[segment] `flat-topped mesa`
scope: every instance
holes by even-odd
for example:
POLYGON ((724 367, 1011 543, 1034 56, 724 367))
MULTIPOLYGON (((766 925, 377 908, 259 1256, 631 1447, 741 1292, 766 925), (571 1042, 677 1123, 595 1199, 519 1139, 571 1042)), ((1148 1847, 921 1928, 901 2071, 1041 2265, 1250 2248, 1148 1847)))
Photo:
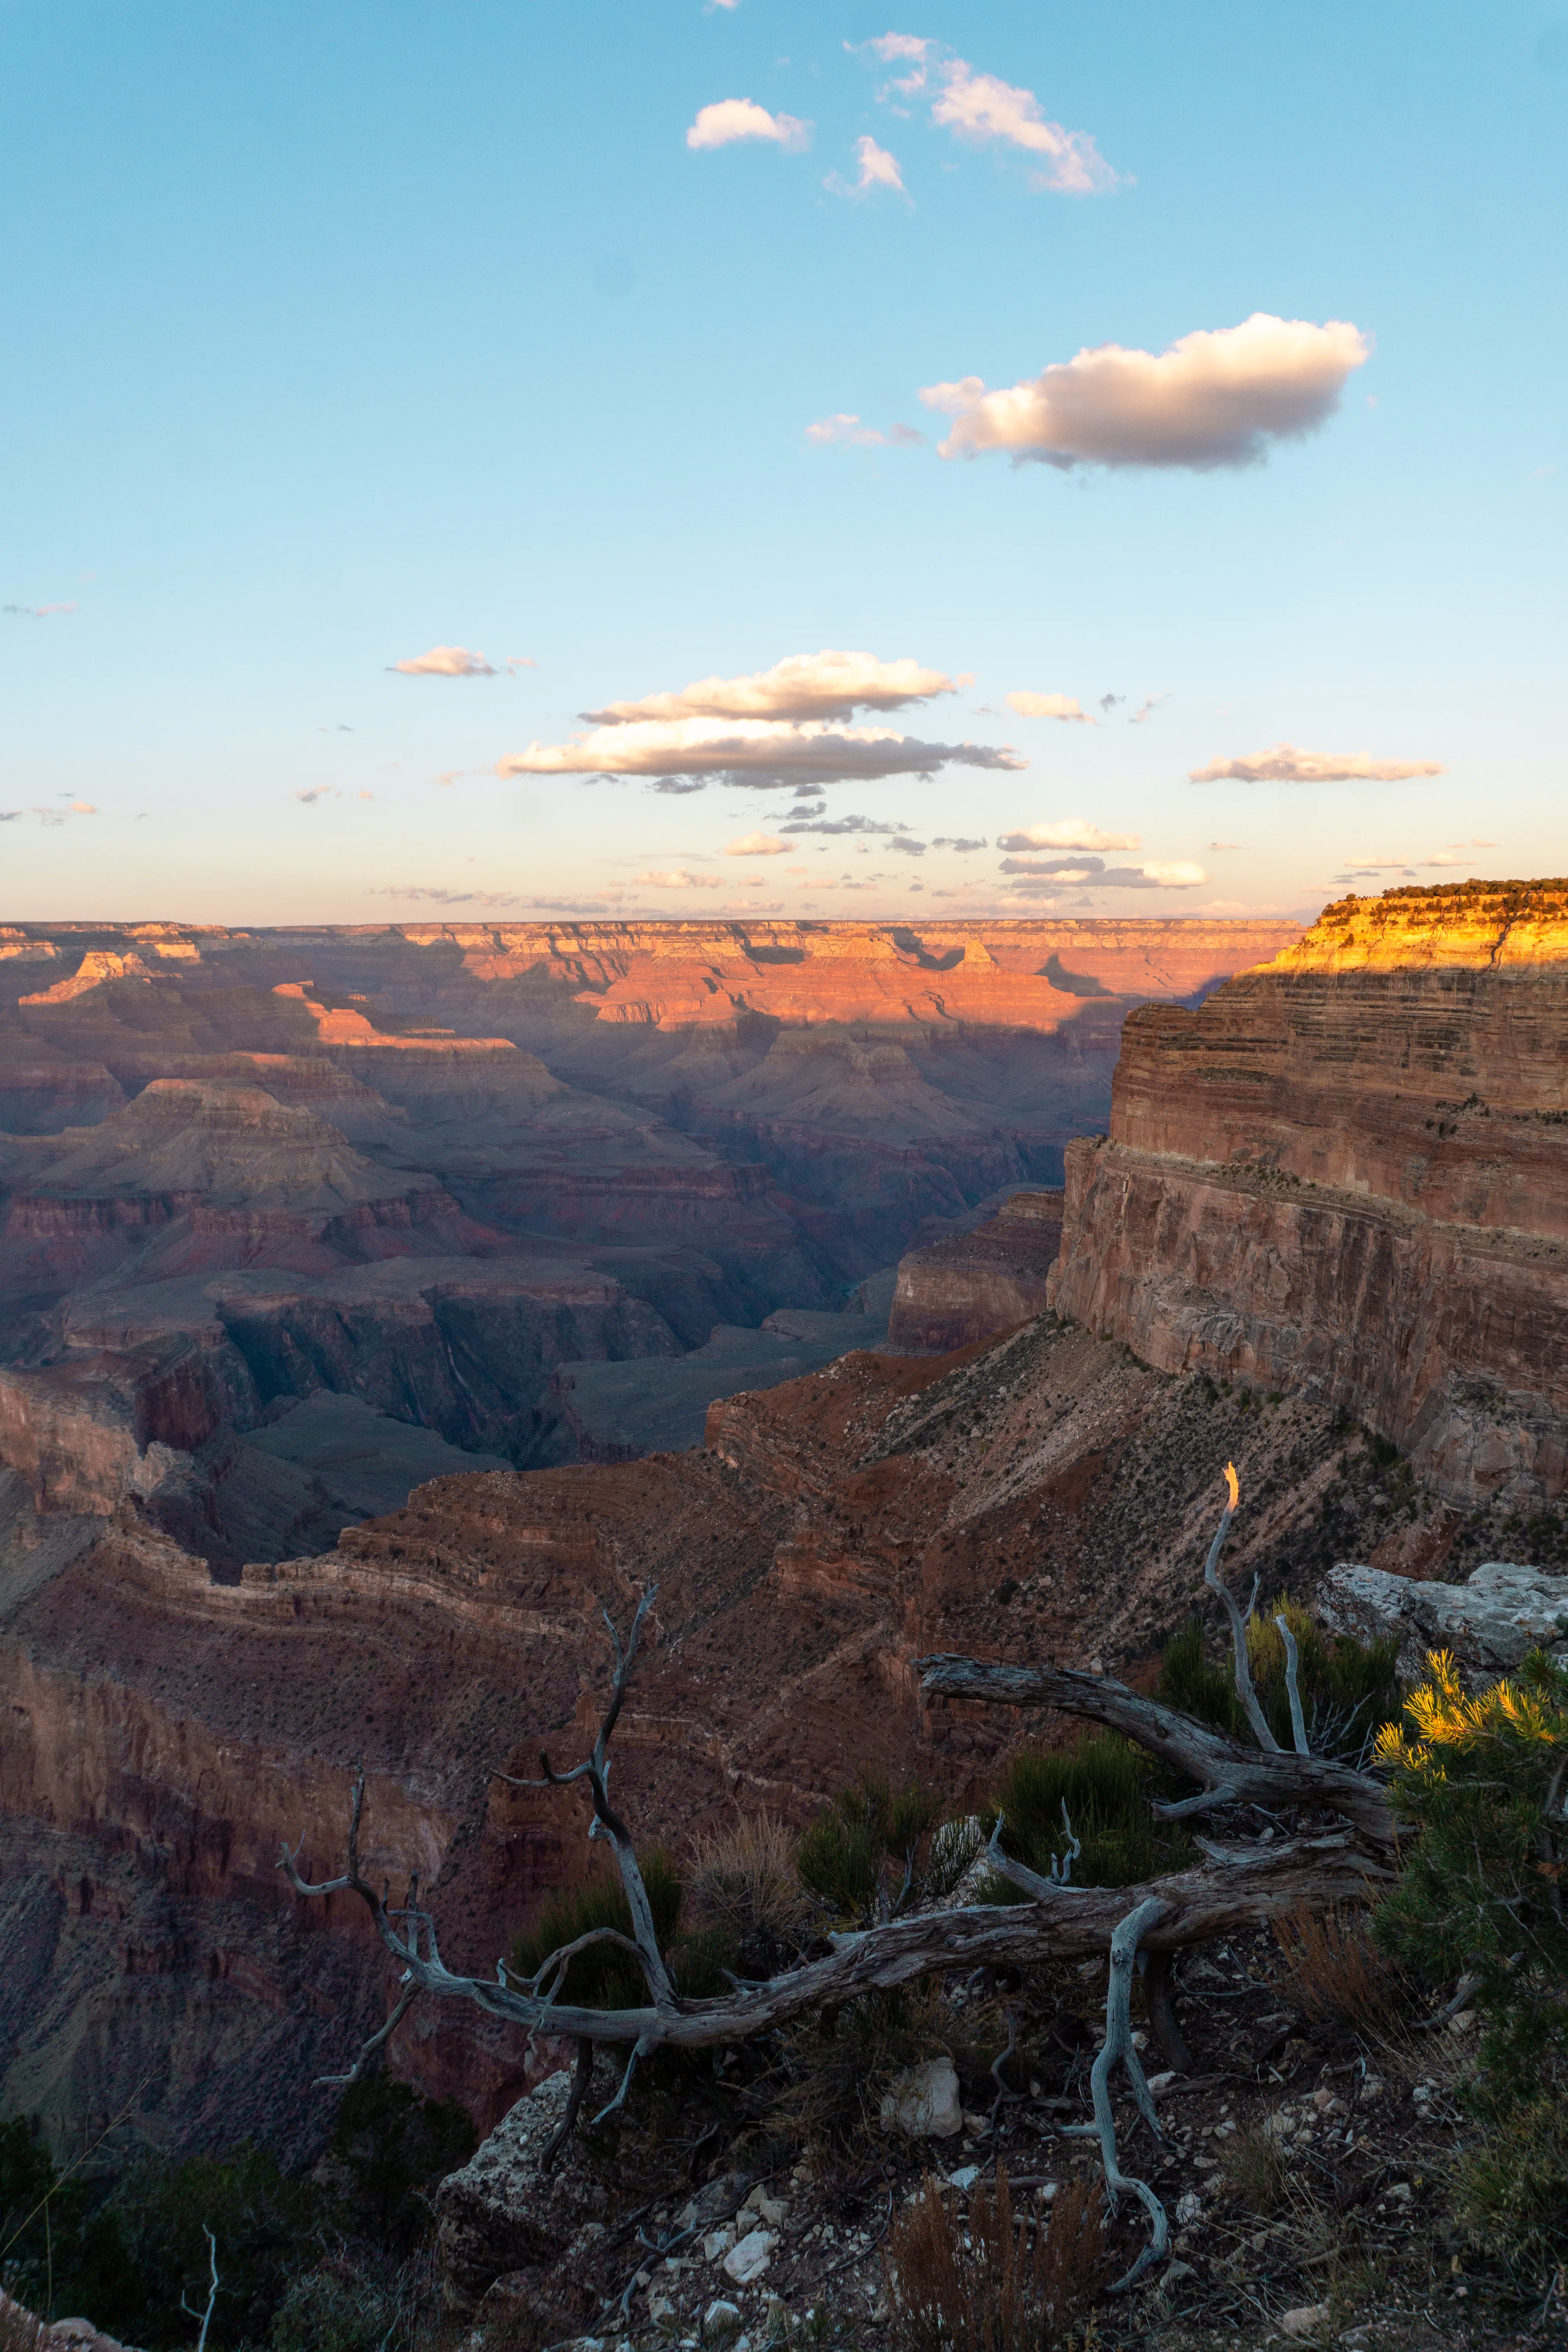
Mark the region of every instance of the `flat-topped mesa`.
POLYGON ((1126 1021, 1109 1135, 1068 1145, 1063 1254, 1050 1283, 1051 1305, 1164 1368, 1209 1367, 1265 1387, 1315 1386, 1409 1454, 1426 1484, 1452 1501, 1555 1497, 1568 1482, 1568 1373, 1560 1347, 1568 1287, 1568 882, 1446 885, 1340 902, 1270 964, 1228 981, 1198 1010, 1146 1004, 1126 1021))

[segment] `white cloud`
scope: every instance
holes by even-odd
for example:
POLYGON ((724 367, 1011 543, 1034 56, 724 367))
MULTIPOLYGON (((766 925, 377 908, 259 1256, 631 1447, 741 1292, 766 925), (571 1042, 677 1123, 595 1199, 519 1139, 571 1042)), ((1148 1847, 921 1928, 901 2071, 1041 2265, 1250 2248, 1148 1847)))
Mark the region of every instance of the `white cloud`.
POLYGON ((1189 782, 1201 782, 1232 780, 1250 782, 1271 782, 1303 783, 1352 781, 1397 781, 1445 772, 1441 762, 1377 759, 1366 751, 1318 754, 1283 741, 1258 753, 1230 758, 1217 757, 1203 767, 1188 772, 1189 782))
POLYGON ((1120 176, 1100 155, 1090 134, 1069 131, 1047 118, 1034 92, 984 73, 928 38, 890 33, 858 45, 883 63, 908 67, 890 87, 907 100, 930 89, 934 76, 938 88, 931 105, 931 121, 973 144, 996 141, 1037 158, 1037 167, 1030 175, 1032 185, 1065 194, 1088 195, 1117 185, 1120 176))
POLYGON ((694 875, 682 867, 671 870, 644 872, 636 877, 637 883, 667 890, 679 890, 693 888, 718 888, 723 887, 722 877, 717 875, 694 875))
POLYGON ((1322 425, 1337 407, 1344 381, 1370 356, 1371 343, 1357 327, 1341 320, 1320 325, 1257 313, 1235 328, 1195 331, 1177 340, 1162 355, 1110 343, 1047 367, 1037 378, 990 392, 977 375, 921 388, 921 400, 956 421, 939 451, 946 459, 1005 449, 1017 461, 1037 460, 1064 469, 1081 464, 1205 469, 1258 463, 1274 439, 1300 437, 1322 425))
POLYGON ((816 446, 838 446, 901 447, 925 445, 925 436, 911 426, 898 423, 886 432, 864 425, 858 413, 837 413, 815 422, 805 428, 805 438, 816 446))
POLYGON ((1026 690, 1009 692, 1005 698, 1008 706, 1020 716, 1096 725, 1097 721, 1084 710, 1075 698, 1060 694, 1045 694, 1026 690))
POLYGON ((858 197, 867 194, 879 188, 888 188, 909 201, 898 161, 892 153, 882 147, 869 134, 863 134, 853 142, 858 169, 855 180, 848 184, 837 173, 828 174, 823 184, 831 193, 858 197))
POLYGON ((1041 159, 1041 167, 1034 176, 1037 184, 1062 194, 1090 194, 1117 185, 1119 175, 1101 157, 1090 134, 1068 131, 1047 117, 1033 92, 976 70, 963 59, 951 59, 940 68, 944 86, 931 106, 932 121, 973 142, 999 140, 1041 159))
POLYGON ((1001 837, 996 845, 1006 851, 1026 851, 1033 849, 1089 850, 1138 850, 1142 845, 1141 835, 1136 833, 1120 834, 1103 832, 1086 819, 1076 818, 1016 830, 1001 837))
POLYGON ((714 149, 742 141, 760 141, 774 143, 785 152, 799 152, 809 146, 812 123, 783 113, 774 115, 749 99, 730 99, 702 107, 686 134, 686 145, 693 151, 714 149))
POLYGON ((1187 888, 1200 886, 1208 879, 1202 866, 1191 862, 1149 861, 1139 866, 1109 867, 1098 857, 1034 860, 1007 857, 1002 861, 1001 872, 1021 877, 1006 887, 1026 895, 1037 896, 1042 888, 1057 889, 1068 884, 1080 884, 1094 888, 1187 888))
POLYGON ((412 676, 491 677, 497 674, 483 654, 455 646, 438 646, 417 656, 405 658, 391 666, 395 672, 412 676))
POLYGON ((954 692, 959 682, 907 656, 886 663, 867 652, 826 649, 816 654, 785 657, 769 670, 731 678, 705 677, 677 691, 620 701, 580 714, 588 724, 601 728, 658 720, 756 719, 802 720, 847 719, 858 706, 886 711, 954 692))
POLYGON ((758 831, 739 838, 726 845, 724 855, 734 857, 770 857, 787 853, 788 844, 783 840, 758 831))

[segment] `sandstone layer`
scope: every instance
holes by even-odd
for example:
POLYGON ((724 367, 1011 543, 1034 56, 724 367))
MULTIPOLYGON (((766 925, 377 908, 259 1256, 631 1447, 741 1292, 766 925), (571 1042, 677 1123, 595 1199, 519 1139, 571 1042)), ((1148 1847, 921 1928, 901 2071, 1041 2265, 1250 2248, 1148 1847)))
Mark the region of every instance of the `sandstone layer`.
POLYGON ((1553 1501, 1568 1481, 1568 883, 1467 884, 1343 901, 1270 964, 1228 981, 1197 1009, 1148 1005, 1126 1023, 1108 1135, 1068 1147, 1063 1252, 1050 1288, 1053 1306, 1168 1370, 1192 1365, 1226 1372, 1260 1390, 1306 1389, 1343 1407, 1407 1454, 1426 1485, 1454 1503, 1553 1501))
POLYGON ((907 1255, 899 1264, 888 1344, 903 1354, 942 1354, 1033 1318, 1046 1308, 1048 1276, 1059 1247, 1064 1194, 1059 1190, 1027 1189, 1013 1193, 991 1220, 907 1255))

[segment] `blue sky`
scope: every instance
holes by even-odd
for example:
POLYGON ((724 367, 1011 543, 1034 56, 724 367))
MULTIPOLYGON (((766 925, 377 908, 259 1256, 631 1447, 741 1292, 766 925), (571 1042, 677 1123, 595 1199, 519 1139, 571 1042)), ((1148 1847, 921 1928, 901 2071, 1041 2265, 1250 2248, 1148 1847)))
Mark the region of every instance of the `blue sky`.
POLYGON ((1562 680, 1567 15, 1542 5, 967 5, 911 12, 798 0, 619 5, 0 5, 0 803, 1 917, 363 921, 572 909, 704 915, 747 907, 826 916, 1289 911, 1406 877, 1568 871, 1562 680), (583 735, 582 711, 758 674, 829 648, 914 664, 952 688, 810 726, 888 730, 952 750, 928 774, 845 775, 816 796, 679 772, 700 791, 503 764, 583 735), (1242 387, 1241 464, 1210 433, 1213 385, 1240 345, 1193 344, 1197 424, 1163 352, 1264 316, 1310 328, 1301 385, 1242 387), (1027 450, 937 451, 977 427, 919 397, 967 378, 1051 394, 1027 450), (1437 768, 1403 777, 1189 782, 1286 745, 1298 769, 1437 768), (689 145, 702 110, 743 99, 773 132, 689 145), (399 672, 439 646, 485 657, 491 676, 399 672), (1061 698, 1083 720, 1021 715, 1008 694, 1061 698), (1108 344, 1147 360, 1042 376, 1108 344), (1268 420, 1298 394, 1312 429, 1280 436, 1268 420), (782 834, 852 816, 902 833, 782 834), (1003 836, 1052 833, 1004 867, 1003 836))

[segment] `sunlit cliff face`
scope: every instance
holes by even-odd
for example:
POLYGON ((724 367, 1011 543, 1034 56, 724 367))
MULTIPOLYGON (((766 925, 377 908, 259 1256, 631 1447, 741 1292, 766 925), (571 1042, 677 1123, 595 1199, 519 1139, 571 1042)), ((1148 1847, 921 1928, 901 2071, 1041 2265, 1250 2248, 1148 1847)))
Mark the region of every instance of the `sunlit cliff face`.
POLYGON ((1300 942, 1284 950, 1275 960, 1276 969, 1289 971, 1367 969, 1376 971, 1451 969, 1499 970, 1556 963, 1568 966, 1568 879, 1510 882, 1468 882, 1389 891, 1377 898, 1350 897, 1326 908, 1300 942))

